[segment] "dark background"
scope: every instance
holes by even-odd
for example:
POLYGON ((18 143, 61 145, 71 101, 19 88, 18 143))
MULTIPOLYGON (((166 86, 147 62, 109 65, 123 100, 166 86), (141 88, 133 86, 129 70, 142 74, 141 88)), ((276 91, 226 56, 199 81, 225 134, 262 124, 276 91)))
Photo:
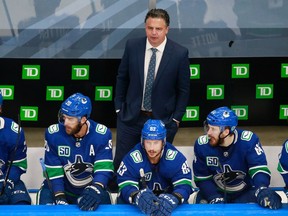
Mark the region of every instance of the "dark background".
MULTIPOLYGON (((12 118, 16 121, 19 112, 20 106, 39 106, 38 121, 23 121, 21 126, 32 127, 46 127, 58 121, 57 114, 62 101, 46 101, 46 86, 52 86, 59 85, 64 86, 64 99, 76 92, 81 92, 91 98, 93 108, 91 118, 110 127, 116 127, 116 117, 113 101, 95 101, 95 86, 113 86, 113 98, 114 98, 117 70, 120 63, 120 59, 14 59, 0 59, 1 71, 0 85, 15 85, 14 100, 4 100, 4 116, 12 118), (71 69, 72 65, 90 65, 90 80, 79 81, 71 80, 71 69), (40 65, 41 69, 40 76, 40 80, 22 80, 22 65, 40 65)), ((281 64, 287 62, 287 58, 277 57, 261 57, 257 58, 204 58, 190 59, 190 64, 200 64, 200 79, 191 79, 190 100, 188 106, 200 106, 200 117, 199 121, 189 121, 180 123, 182 127, 202 126, 203 121, 208 113, 213 109, 220 106, 243 105, 248 105, 249 109, 249 113, 248 120, 243 120, 239 121, 239 125, 287 125, 287 120, 279 120, 279 110, 280 104, 287 104, 288 92, 287 78, 281 78, 281 64), (236 63, 250 64, 250 75, 249 79, 231 79, 232 64, 238 64, 236 63), (223 100, 206 100, 206 91, 207 85, 219 85, 217 84, 225 85, 225 95, 223 100), (256 84, 274 84, 274 99, 256 99, 256 84)))

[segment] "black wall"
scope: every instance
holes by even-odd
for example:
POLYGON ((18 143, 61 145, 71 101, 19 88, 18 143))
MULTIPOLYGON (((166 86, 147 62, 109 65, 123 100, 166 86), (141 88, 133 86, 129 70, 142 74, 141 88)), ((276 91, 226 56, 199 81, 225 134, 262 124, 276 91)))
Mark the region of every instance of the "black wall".
MULTIPOLYGON (((120 59, 8 59, 2 58, 0 61, 1 69, 0 88, 6 85, 14 86, 14 100, 5 99, 3 115, 17 120, 17 116, 20 110, 20 106, 38 106, 38 121, 32 121, 22 120, 22 126, 31 127, 46 127, 53 123, 57 122, 57 114, 62 101, 46 101, 46 86, 64 86, 64 99, 76 92, 80 92, 91 97, 93 104, 92 117, 93 119, 110 127, 116 127, 116 118, 113 100, 107 101, 99 101, 95 100, 95 86, 113 86, 113 95, 115 90, 116 77, 120 59), (89 65, 89 80, 72 80, 71 75, 72 65, 89 65), (22 74, 22 65, 40 65, 40 79, 36 80, 23 79, 22 74)), ((208 113, 213 109, 220 106, 248 105, 249 109, 248 120, 239 120, 239 125, 287 125, 287 120, 279 118, 280 105, 288 105, 288 89, 287 76, 281 77, 281 65, 288 62, 287 58, 280 58, 200 58, 190 59, 191 65, 200 65, 200 79, 191 79, 191 93, 188 107, 199 106, 199 120, 183 121, 181 125, 184 127, 197 126, 202 126, 202 123, 208 113), (256 84, 273 84, 273 98, 265 99, 256 99, 256 84), (232 64, 249 64, 249 78, 245 78, 235 79, 231 77, 232 64), (224 85, 225 90, 224 99, 207 99, 207 85, 224 85)))

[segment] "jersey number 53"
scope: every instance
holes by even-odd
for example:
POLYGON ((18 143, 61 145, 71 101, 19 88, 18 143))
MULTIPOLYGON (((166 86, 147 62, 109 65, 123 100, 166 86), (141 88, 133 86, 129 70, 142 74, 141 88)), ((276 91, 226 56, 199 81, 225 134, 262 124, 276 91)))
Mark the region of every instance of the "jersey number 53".
POLYGON ((127 171, 127 167, 126 166, 123 162, 124 161, 122 161, 117 171, 118 174, 122 176, 123 176, 124 172, 127 171))

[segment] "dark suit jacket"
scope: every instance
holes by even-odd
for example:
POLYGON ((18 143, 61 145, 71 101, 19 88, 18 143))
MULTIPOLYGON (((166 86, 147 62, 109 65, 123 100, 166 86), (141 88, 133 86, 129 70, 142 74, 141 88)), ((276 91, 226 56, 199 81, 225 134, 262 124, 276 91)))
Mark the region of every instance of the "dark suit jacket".
MULTIPOLYGON (((180 121, 185 113, 190 91, 190 74, 188 54, 188 50, 176 43, 168 39, 167 41, 153 86, 152 93, 152 107, 153 117, 156 119, 160 119, 166 124, 174 118, 180 121)), ((122 121, 128 123, 132 124, 136 122, 140 114, 143 95, 144 83, 144 63, 146 43, 146 37, 133 39, 127 41, 124 53, 118 71, 115 96, 114 101, 116 110, 120 109, 119 116, 122 121)))

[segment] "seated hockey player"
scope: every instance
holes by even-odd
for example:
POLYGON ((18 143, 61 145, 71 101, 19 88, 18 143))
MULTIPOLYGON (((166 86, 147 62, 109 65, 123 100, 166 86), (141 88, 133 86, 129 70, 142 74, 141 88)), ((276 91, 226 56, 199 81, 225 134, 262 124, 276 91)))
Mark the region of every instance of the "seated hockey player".
POLYGON ((99 204, 111 204, 110 196, 106 189, 107 183, 111 178, 114 171, 112 155, 112 135, 110 130, 105 126, 89 119, 92 108, 91 102, 89 98, 79 93, 76 93, 67 98, 62 104, 58 114, 59 123, 49 126, 45 132, 45 164, 47 177, 38 193, 38 204, 55 204, 59 205, 78 204, 79 208, 86 211, 91 210, 96 210, 99 204))
POLYGON ((164 123, 160 120, 150 119, 143 125, 141 142, 136 145, 123 159, 117 172, 117 179, 120 191, 118 199, 118 204, 128 203, 137 205, 142 212, 146 214, 161 215, 170 215, 173 210, 179 205, 183 203, 187 203, 189 197, 192 192, 192 181, 191 170, 188 165, 185 156, 180 152, 171 144, 166 141, 166 131, 164 123))
MULTIPOLYGON (((15 122, 11 119, 4 117, 0 117, 0 205, 31 205, 31 199, 28 192, 24 182, 20 180, 22 174, 26 173, 27 169, 27 148, 25 139, 25 135, 23 129, 15 122)), ((3 97, 0 90, 0 114, 2 113, 3 97)))
POLYGON ((288 199, 288 138, 287 141, 286 139, 282 145, 282 149, 280 154, 279 155, 279 161, 278 166, 277 168, 283 179, 285 184, 284 191, 288 199))
POLYGON ((271 209, 279 209, 282 205, 280 196, 274 191, 268 187, 270 183, 271 173, 268 168, 265 153, 257 135, 250 131, 238 129, 236 129, 238 122, 238 117, 233 111, 226 107, 220 107, 210 112, 203 124, 207 135, 200 136, 195 142, 194 147, 193 171, 195 184, 200 190, 196 197, 196 203, 208 203, 212 204, 229 203, 257 203, 263 207, 267 207, 271 209))

